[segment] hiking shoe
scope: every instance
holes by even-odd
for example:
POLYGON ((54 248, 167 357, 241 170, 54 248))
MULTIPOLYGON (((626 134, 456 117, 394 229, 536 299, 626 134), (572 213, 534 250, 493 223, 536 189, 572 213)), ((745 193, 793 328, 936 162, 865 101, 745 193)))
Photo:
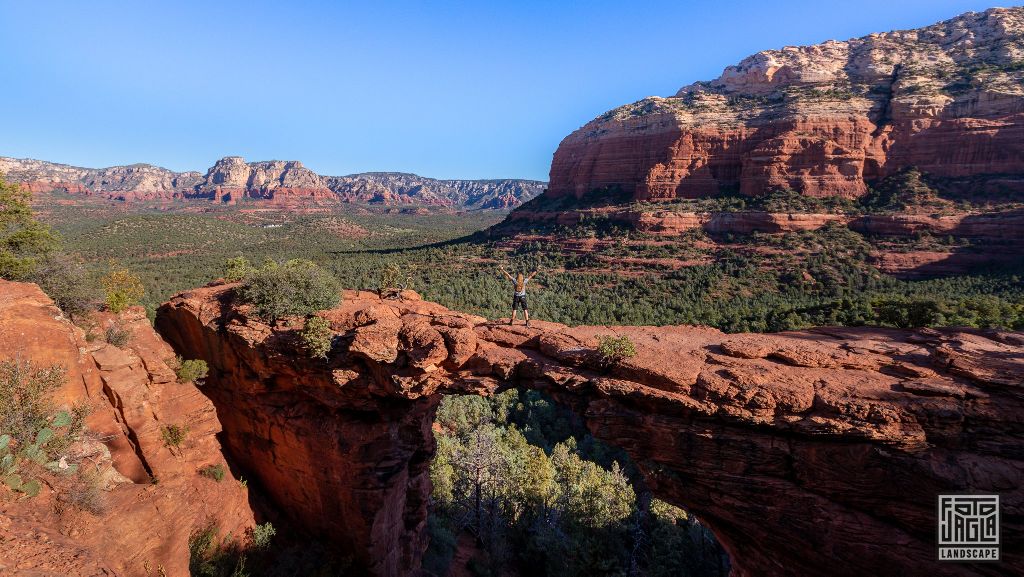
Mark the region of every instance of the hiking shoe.
POLYGON ((530 321, 528 320, 525 321, 525 326, 529 327, 530 325, 530 321))

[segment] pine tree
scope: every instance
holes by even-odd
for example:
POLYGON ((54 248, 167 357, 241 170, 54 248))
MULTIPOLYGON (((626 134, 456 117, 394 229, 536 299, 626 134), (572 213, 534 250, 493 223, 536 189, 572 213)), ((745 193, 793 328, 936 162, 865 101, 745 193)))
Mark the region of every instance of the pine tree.
POLYGON ((35 271, 40 262, 58 248, 59 240, 55 233, 46 225, 36 220, 31 209, 31 194, 17 184, 11 184, 0 178, 0 278, 11 280, 23 280, 29 278, 35 271))

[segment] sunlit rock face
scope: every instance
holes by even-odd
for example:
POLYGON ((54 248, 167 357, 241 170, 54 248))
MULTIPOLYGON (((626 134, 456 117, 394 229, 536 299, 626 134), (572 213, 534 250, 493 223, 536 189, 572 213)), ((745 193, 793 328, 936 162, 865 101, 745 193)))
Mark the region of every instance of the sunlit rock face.
POLYGON ((175 352, 155 333, 142 307, 132 307, 118 315, 98 313, 96 333, 115 325, 128 333, 127 343, 119 347, 87 336, 83 330, 71 324, 37 285, 0 280, 0 361, 30 362, 36 367, 62 366, 67 373, 63 385, 53 393, 53 404, 60 409, 85 406, 91 410, 85 424, 88 433, 66 450, 73 464, 95 471, 97 488, 102 489, 93 512, 67 503, 73 488, 65 477, 49 477, 38 497, 29 499, 13 497, 6 487, 0 488, 0 573, 4 575, 35 575, 151 577, 158 568, 167 576, 189 574, 189 537, 213 524, 226 533, 242 536, 255 522, 248 491, 227 467, 220 482, 198 475, 201 467, 226 463, 217 435, 221 430, 214 407, 193 383, 180 383, 169 364, 175 352), (188 428, 187 436, 177 449, 169 448, 163 439, 162 428, 171 424, 188 428))
MULTIPOLYGON (((651 97, 603 114, 564 139, 553 157, 548 196, 581 196, 597 188, 617 187, 639 200, 704 197, 735 190, 747 195, 760 195, 774 189, 790 189, 809 196, 859 197, 867 192, 867 183, 911 166, 940 177, 1024 174, 1024 7, 965 14, 924 28, 875 34, 851 40, 760 52, 727 69, 715 80, 688 85, 669 98, 651 97)), ((1021 178, 1014 180, 1018 190, 1024 189, 1021 178)))
POLYGON ((657 497, 691 510, 712 528, 731 556, 734 575, 989 575, 1024 561, 1018 551, 1004 547, 1005 564, 938 564, 935 551, 936 494, 969 492, 1001 494, 1003 535, 1021 535, 1024 497, 1019 491, 1024 465, 1020 439, 1024 431, 1024 334, 994 331, 827 328, 780 334, 729 335, 707 327, 574 327, 542 322, 513 327, 447 309, 406 292, 405 301, 382 301, 373 293, 347 291, 340 307, 320 314, 331 321, 336 340, 327 361, 307 358, 297 341, 301 320, 269 326, 233 299, 233 285, 216 284, 178 295, 158 310, 157 329, 183 356, 208 360, 212 371, 203 390, 216 404, 228 453, 300 529, 330 540, 373 575, 415 575, 427 543, 425 529, 433 439, 429 428, 442 393, 487 394, 508 387, 540 388, 577 412, 597 438, 628 451, 657 497), (605 369, 593 353, 598 335, 625 334, 637 345, 637 356, 605 369))

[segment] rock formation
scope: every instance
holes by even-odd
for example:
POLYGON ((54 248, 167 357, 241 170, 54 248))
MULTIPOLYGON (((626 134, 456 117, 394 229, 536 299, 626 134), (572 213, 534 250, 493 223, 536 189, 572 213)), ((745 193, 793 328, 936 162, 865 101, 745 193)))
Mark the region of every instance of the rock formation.
POLYGON ((103 315, 98 331, 115 322, 131 335, 124 348, 87 338, 82 330, 72 325, 35 285, 0 281, 0 360, 29 360, 37 366, 62 365, 67 371, 67 381, 55 394, 55 403, 64 407, 87 405, 93 409, 87 421, 87 441, 69 449, 83 460, 79 467, 93 466, 100 472, 105 506, 92 513, 67 504, 66 488, 51 478, 33 499, 0 499, 0 575, 65 575, 70 577, 102 575, 137 577, 188 575, 188 538, 214 521, 224 530, 241 536, 254 522, 246 491, 229 470, 221 483, 198 476, 199 467, 225 462, 216 435, 221 429, 211 402, 191 383, 179 383, 165 360, 174 358, 174 352, 154 331, 141 307, 129 309, 117 317, 103 315), (161 427, 172 423, 190 427, 181 451, 172 452, 162 441, 161 427))
POLYGON ((913 166, 938 177, 998 176, 1020 192, 1024 185, 1024 7, 970 13, 921 29, 874 34, 859 39, 760 52, 725 70, 718 79, 688 85, 669 98, 652 97, 609 111, 563 139, 553 158, 548 196, 581 196, 597 188, 615 187, 640 200, 704 197, 735 189, 745 195, 759 195, 774 189, 791 189, 808 196, 858 197, 867 193, 867 183, 913 166))
POLYGON ((471 209, 506 209, 516 207, 541 193, 546 183, 519 179, 485 180, 438 180, 405 173, 364 173, 345 176, 321 176, 296 161, 277 161, 247 162, 239 156, 220 158, 204 175, 198 172, 177 173, 164 168, 143 164, 97 169, 82 168, 36 160, 0 157, 0 175, 5 175, 8 180, 21 183, 36 193, 58 191, 121 200, 167 200, 176 198, 209 200, 228 203, 246 199, 283 205, 352 202, 393 204, 420 204, 471 209))
POLYGON ((206 359, 212 371, 203 390, 216 405, 228 454, 300 527, 333 540, 374 575, 414 575, 426 544, 424 532, 433 441, 430 426, 441 393, 487 394, 514 385, 538 388, 574 409, 596 436, 629 452, 656 496, 692 511, 712 528, 731 556, 735 575, 997 575, 1024 563, 1019 542, 1024 534, 1024 453, 1021 441, 1024 430, 1024 334, 998 331, 829 328, 771 335, 729 335, 704 327, 568 327, 551 323, 511 327, 449 310, 407 293, 404 301, 382 301, 372 293, 346 292, 342 306, 318 314, 330 320, 335 337, 329 360, 309 359, 296 341, 301 320, 267 326, 233 300, 233 285, 215 284, 174 297, 158 311, 157 328, 181 354, 206 359), (936 561, 936 494, 964 492, 999 493, 1002 500, 1003 562, 999 564, 944 564, 936 561), (638 355, 604 369, 593 351, 598 335, 625 334, 637 345, 638 355))

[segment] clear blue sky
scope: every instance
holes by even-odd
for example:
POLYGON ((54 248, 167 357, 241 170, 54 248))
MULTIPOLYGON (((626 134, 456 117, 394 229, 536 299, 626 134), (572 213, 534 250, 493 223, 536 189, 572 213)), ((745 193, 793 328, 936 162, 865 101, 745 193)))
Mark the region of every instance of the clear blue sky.
POLYGON ((608 109, 652 95, 669 95, 685 84, 717 76, 723 68, 758 50, 860 36, 876 31, 916 27, 992 6, 985 2, 961 0, 755 1, 561 1, 450 2, 445 0, 352 2, 333 1, 143 2, 0 0, 0 111, 0 155, 38 158, 92 167, 145 162, 180 170, 204 170, 222 155, 240 155, 250 160, 297 159, 320 173, 337 174, 379 170, 415 172, 426 176, 460 178, 516 177, 546 179, 552 153, 565 135, 608 109))

